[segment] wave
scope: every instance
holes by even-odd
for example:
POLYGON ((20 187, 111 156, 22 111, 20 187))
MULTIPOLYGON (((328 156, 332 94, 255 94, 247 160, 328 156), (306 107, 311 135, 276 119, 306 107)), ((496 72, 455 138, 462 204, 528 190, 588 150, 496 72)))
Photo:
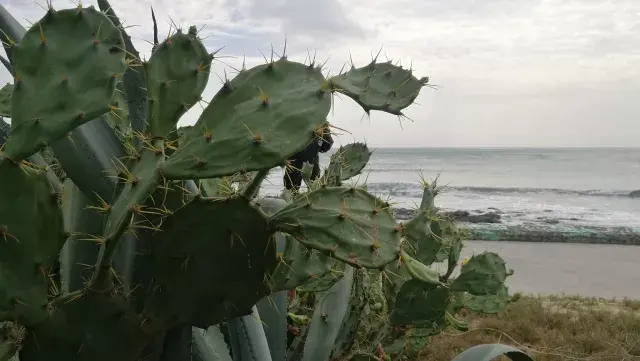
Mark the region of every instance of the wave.
MULTIPOLYGON (((471 193, 476 194, 546 194, 551 193, 564 195, 587 196, 616 197, 629 197, 630 190, 577 190, 554 188, 539 188, 517 187, 492 187, 470 186, 454 187, 456 186, 445 186, 443 192, 471 193)), ((420 185, 412 183, 371 183, 367 185, 370 191, 388 193, 395 196, 403 196, 420 197, 422 193, 420 185)))

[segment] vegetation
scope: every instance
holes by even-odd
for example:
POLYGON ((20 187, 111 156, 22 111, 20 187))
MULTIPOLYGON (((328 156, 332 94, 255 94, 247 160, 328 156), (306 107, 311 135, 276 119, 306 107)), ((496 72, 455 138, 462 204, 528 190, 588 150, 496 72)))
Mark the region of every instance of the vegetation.
POLYGON ((431 339, 430 343, 416 355, 416 360, 433 361, 448 361, 462 350, 478 344, 497 342, 513 345, 526 351, 540 361, 596 360, 601 361, 630 361, 640 359, 640 300, 611 300, 562 295, 539 297, 525 296, 509 304, 504 312, 494 315, 481 314, 462 309, 458 316, 469 323, 469 331, 463 332, 449 329, 431 339))
MULTIPOLYGON (((342 183, 361 171, 371 153, 362 143, 341 148, 321 179, 308 183, 308 192, 288 195, 285 200, 258 199, 259 186, 273 167, 288 166, 287 158, 305 148, 331 126, 326 120, 334 92, 345 94, 367 111, 376 110, 401 116, 427 82, 395 64, 375 62, 326 79, 316 64, 301 64, 281 57, 250 69, 242 69, 219 90, 194 126, 177 129, 179 118, 201 99, 215 55, 208 53, 193 26, 185 33, 179 29, 161 42, 156 41, 150 60, 142 62, 107 0, 99 0, 100 11, 92 7, 49 11, 26 32, 1 7, 0 24, 8 60, 4 62, 15 80, 1 91, 0 114, 12 118, 10 127, 3 121, 0 154, 0 278, 1 359, 38 360, 232 360, 359 360, 402 359, 407 352, 421 348, 447 324, 464 330, 468 326, 454 315, 463 307, 490 313, 501 312, 510 299, 504 282, 511 272, 497 253, 484 252, 466 260, 455 278, 463 235, 450 220, 440 217, 434 200, 439 188, 425 181, 423 199, 416 216, 406 223, 397 223, 387 202, 367 192, 366 187, 342 183), (442 275, 428 266, 443 261, 449 266, 442 275)), ((509 352, 525 355, 502 346, 489 346, 482 350, 509 352)))

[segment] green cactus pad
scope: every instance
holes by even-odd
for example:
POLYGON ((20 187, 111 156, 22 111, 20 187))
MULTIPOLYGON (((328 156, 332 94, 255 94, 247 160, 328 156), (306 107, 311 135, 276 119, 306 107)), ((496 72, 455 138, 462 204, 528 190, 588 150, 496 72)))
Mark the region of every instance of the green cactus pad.
POLYGON ((111 101, 111 110, 106 115, 106 119, 111 127, 123 135, 127 136, 131 136, 131 124, 129 118, 129 107, 123 89, 122 81, 117 87, 116 91, 115 91, 111 101))
POLYGON ((416 280, 409 280, 402 285, 395 301, 394 307, 390 316, 390 321, 392 325, 406 325, 410 324, 417 325, 443 324, 445 321, 445 314, 449 305, 451 294, 449 289, 429 284, 416 280))
POLYGON ((460 275, 452 282, 451 287, 453 291, 466 291, 473 295, 495 295, 501 288, 508 274, 504 261, 497 253, 485 252, 472 256, 467 263, 462 266, 460 271, 460 275))
POLYGON ((357 102, 365 111, 377 110, 401 116, 403 109, 413 103, 423 86, 427 84, 428 78, 424 77, 419 79, 412 75, 412 71, 392 64, 391 62, 379 63, 372 62, 366 66, 359 68, 352 67, 348 72, 329 78, 329 84, 333 90, 345 94, 357 102))
POLYGON ((319 69, 283 59, 242 71, 232 80, 226 83, 214 97, 193 128, 184 129, 184 137, 181 141, 181 146, 163 166, 163 174, 170 179, 213 178, 230 175, 242 170, 249 171, 266 169, 285 164, 286 159, 304 148, 316 138, 316 130, 325 125, 331 104, 329 92, 323 91, 324 78, 319 69))
POLYGON ((367 164, 372 153, 368 148, 366 144, 357 142, 341 146, 336 153, 331 156, 331 162, 334 162, 334 159, 339 161, 341 165, 341 180, 344 181, 360 174, 367 164))
POLYGON ((13 60, 15 79, 11 113, 13 133, 6 144, 7 157, 17 160, 26 158, 44 146, 64 136, 73 129, 109 111, 112 97, 118 80, 126 70, 124 45, 121 33, 105 14, 91 7, 56 11, 51 10, 28 30, 18 45, 13 48, 13 60))
POLYGON ((60 360, 71 361, 111 361, 115 360, 130 361, 140 360, 148 340, 142 330, 143 320, 130 309, 124 299, 104 295, 87 293, 76 299, 71 299, 61 303, 59 308, 54 308, 49 317, 43 322, 29 329, 20 354, 20 361, 60 360))
POLYGON ((503 284, 495 295, 476 296, 466 293, 463 295, 462 304, 471 310, 479 313, 494 314, 504 312, 509 302, 510 298, 507 286, 503 284))
POLYGON ((321 292, 325 291, 333 286, 337 282, 344 277, 345 272, 346 268, 346 263, 333 259, 330 259, 329 262, 333 261, 330 268, 329 272, 325 273, 322 277, 309 279, 307 282, 297 287, 297 290, 301 292, 321 292))
POLYGON ((62 211, 59 205, 57 196, 53 194, 45 172, 37 170, 5 160, 0 165, 0 315, 11 315, 12 320, 16 317, 23 325, 29 325, 46 317, 47 292, 53 265, 66 239, 62 211))
POLYGON ((159 44, 145 65, 147 84, 149 111, 149 131, 153 137, 164 137, 175 127, 181 116, 200 100, 201 95, 207 85, 212 57, 195 34, 185 34, 179 31, 159 44))
POLYGON ((330 272, 334 262, 327 254, 311 249, 307 249, 304 245, 297 241, 291 236, 287 235, 286 247, 271 278, 271 282, 273 283, 271 292, 294 289, 299 286, 305 284, 307 281, 320 279, 330 272))
POLYGON ((270 222, 276 229, 292 235, 299 241, 308 247, 330 253, 332 257, 347 263, 355 267, 380 268, 398 258, 400 238, 400 232, 393 217, 384 202, 363 190, 358 188, 326 187, 304 194, 272 216, 270 222))
POLYGON ((11 101, 12 93, 14 86, 13 84, 8 84, 0 89, 0 117, 10 117, 11 107, 11 101))
POLYGON ((228 198, 198 198, 168 217, 154 239, 151 254, 155 284, 151 285, 151 294, 146 307, 148 313, 163 320, 167 323, 182 322, 204 328, 230 318, 248 314, 252 306, 261 298, 269 293, 268 279, 276 267, 276 242, 272 238, 273 232, 269 230, 266 218, 243 197, 228 198))
POLYGON ((432 269, 418 261, 409 256, 405 251, 401 251, 401 258, 406 270, 413 279, 421 281, 429 284, 440 285, 440 276, 438 272, 432 269))
POLYGON ((133 214, 144 212, 143 205, 146 200, 160 184, 160 180, 159 165, 164 161, 163 140, 154 140, 154 150, 147 149, 143 153, 139 163, 135 166, 131 172, 126 172, 120 176, 127 180, 124 187, 110 211, 105 225, 104 236, 105 239, 116 239, 121 235, 128 225, 133 214))
POLYGON ((443 248, 442 232, 437 221, 432 221, 427 212, 423 211, 419 211, 413 218, 404 225, 403 230, 403 235, 406 241, 403 245, 403 249, 414 258, 426 265, 430 265, 437 260, 439 251, 443 248))

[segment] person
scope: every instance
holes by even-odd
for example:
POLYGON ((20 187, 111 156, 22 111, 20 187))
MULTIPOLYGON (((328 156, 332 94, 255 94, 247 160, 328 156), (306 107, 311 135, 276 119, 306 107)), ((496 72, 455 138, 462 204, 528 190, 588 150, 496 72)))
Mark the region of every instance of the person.
POLYGON ((293 192, 298 192, 303 179, 301 170, 305 162, 309 163, 313 165, 312 173, 310 177, 312 181, 316 179, 320 176, 319 156, 319 152, 325 153, 331 149, 334 141, 328 127, 323 129, 322 136, 312 142, 303 150, 295 154, 288 159, 289 165, 285 167, 284 180, 284 184, 286 189, 293 192))

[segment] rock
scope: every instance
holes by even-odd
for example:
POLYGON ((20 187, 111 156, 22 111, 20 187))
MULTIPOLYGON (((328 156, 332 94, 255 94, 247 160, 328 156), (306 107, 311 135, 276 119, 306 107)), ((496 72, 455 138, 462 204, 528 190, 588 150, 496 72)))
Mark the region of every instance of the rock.
POLYGON ((549 218, 541 216, 540 217, 536 217, 536 220, 539 220, 543 222, 543 223, 552 224, 558 224, 561 222, 557 219, 553 218, 549 218))
POLYGON ((640 198, 640 190, 635 190, 629 193, 629 197, 634 198, 640 198))
POLYGON ((460 222, 471 223, 501 223, 501 216, 497 213, 492 211, 480 214, 472 214, 468 211, 460 210, 448 212, 443 212, 442 215, 449 217, 455 220, 460 222))
POLYGON ((408 220, 412 218, 415 214, 415 210, 404 208, 395 208, 394 211, 395 218, 398 220, 408 220))
POLYGON ((489 207, 486 209, 488 209, 495 212, 495 213, 499 214, 503 214, 504 212, 497 208, 493 207, 489 207))

